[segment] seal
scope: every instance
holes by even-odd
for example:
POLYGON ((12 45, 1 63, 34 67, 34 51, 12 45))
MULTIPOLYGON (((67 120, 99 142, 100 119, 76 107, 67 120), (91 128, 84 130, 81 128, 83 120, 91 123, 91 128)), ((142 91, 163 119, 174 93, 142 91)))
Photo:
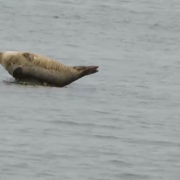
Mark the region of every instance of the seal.
POLYGON ((9 73, 11 75, 18 81, 24 82, 35 82, 52 86, 62 87, 67 85, 78 79, 91 74, 98 72, 98 66, 69 66, 65 65, 59 61, 41 55, 28 52, 10 51, 0 52, 0 63, 9 73))

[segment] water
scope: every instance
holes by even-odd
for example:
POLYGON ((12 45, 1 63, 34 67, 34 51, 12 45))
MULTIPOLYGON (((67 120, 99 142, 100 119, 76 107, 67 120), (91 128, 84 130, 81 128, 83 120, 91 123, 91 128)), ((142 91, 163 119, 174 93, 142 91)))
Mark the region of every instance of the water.
POLYGON ((61 179, 66 180, 131 180, 150 179, 154 180, 167 179, 179 180, 180 176, 180 110, 180 86, 179 77, 180 62, 179 58, 180 36, 180 2, 176 0, 141 0, 137 1, 129 0, 56 0, 52 1, 44 0, 19 1, 0 0, 0 45, 1 51, 8 50, 15 50, 35 52, 61 60, 64 64, 75 65, 100 65, 100 73, 83 78, 64 88, 33 86, 24 86, 9 82, 14 81, 4 69, 0 67, 0 180, 57 180, 61 179))

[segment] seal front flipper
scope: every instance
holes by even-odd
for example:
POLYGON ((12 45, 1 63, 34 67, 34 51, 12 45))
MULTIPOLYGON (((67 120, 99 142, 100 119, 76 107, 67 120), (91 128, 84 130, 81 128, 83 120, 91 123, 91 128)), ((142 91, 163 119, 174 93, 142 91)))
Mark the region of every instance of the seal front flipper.
POLYGON ((35 71, 34 73, 34 68, 33 68, 29 66, 17 66, 12 68, 12 72, 11 73, 14 78, 19 81, 33 82, 38 83, 42 82, 44 80, 40 78, 42 77, 37 77, 35 71))
POLYGON ((13 77, 16 79, 23 79, 22 67, 18 66, 20 67, 16 67, 12 73, 13 77))
POLYGON ((15 79, 19 81, 24 81, 35 82, 39 82, 40 80, 41 79, 37 79, 34 75, 34 74, 29 72, 29 68, 31 71, 31 68, 30 67, 16 66, 18 67, 14 67, 13 70, 12 74, 15 79))
POLYGON ((31 82, 39 84, 46 84, 54 86, 63 86, 64 84, 64 79, 62 79, 62 73, 53 70, 51 71, 48 70, 40 67, 24 66, 19 66, 11 68, 13 69, 12 73, 11 73, 16 80, 21 81, 28 82, 32 83, 31 82))

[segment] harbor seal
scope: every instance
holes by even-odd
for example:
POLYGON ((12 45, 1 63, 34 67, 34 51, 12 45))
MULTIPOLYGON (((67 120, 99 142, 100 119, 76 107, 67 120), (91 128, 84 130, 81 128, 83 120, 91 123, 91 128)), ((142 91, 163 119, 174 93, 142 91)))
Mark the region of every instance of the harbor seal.
POLYGON ((46 84, 52 86, 62 87, 65 86, 82 77, 98 72, 98 66, 68 66, 56 60, 41 55, 28 52, 10 51, 0 52, 0 63, 9 73, 11 75, 18 81, 31 82, 37 82, 41 84, 46 84))

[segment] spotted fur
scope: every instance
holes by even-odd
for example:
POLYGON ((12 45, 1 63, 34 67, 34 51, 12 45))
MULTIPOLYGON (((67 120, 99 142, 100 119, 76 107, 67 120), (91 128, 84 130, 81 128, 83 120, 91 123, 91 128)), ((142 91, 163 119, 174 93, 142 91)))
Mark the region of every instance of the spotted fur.
POLYGON ((0 63, 15 79, 22 80, 28 79, 28 80, 32 79, 38 81, 48 83, 52 85, 60 86, 64 86, 86 75, 92 74, 96 72, 98 67, 96 66, 75 66, 73 67, 65 65, 60 62, 50 58, 40 55, 27 52, 7 51, 6 52, 0 53, 0 63))

